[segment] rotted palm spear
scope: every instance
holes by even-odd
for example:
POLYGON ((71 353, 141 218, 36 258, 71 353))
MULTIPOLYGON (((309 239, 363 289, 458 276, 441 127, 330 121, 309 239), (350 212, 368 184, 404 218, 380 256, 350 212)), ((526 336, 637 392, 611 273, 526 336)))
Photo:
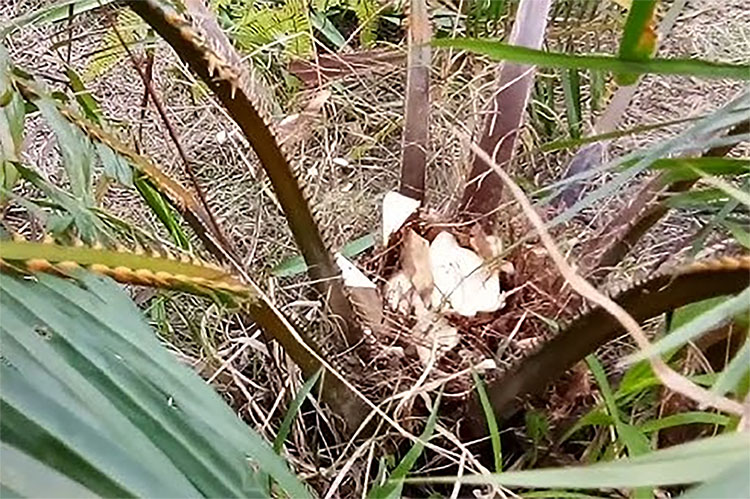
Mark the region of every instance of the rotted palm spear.
MULTIPOLYGON (((366 374, 352 368, 377 356, 384 314, 380 288, 365 294, 344 284, 339 263, 330 251, 306 199, 304 187, 294 173, 290 153, 279 145, 273 127, 255 102, 252 78, 245 64, 202 1, 131 0, 123 2, 145 20, 170 45, 185 64, 206 83, 251 144, 269 178, 336 333, 324 338, 296 326, 272 305, 259 286, 254 283, 201 200, 180 183, 166 176, 149 158, 136 153, 101 126, 55 102, 57 112, 91 141, 118 155, 151 183, 183 216, 216 259, 216 264, 172 251, 134 247, 71 244, 53 240, 34 242, 18 238, 0 242, 2 270, 12 272, 46 272, 69 276, 80 266, 124 283, 181 290, 211 297, 248 315, 282 345, 308 378, 324 367, 321 396, 344 419, 350 432, 356 430, 370 411, 369 403, 351 391, 366 374)), ((480 155, 474 156, 459 212, 438 219, 419 208, 424 201, 429 139, 430 26, 425 0, 410 1, 408 72, 400 190, 386 197, 410 208, 396 210, 395 221, 386 230, 386 253, 397 256, 383 276, 387 281, 400 272, 414 296, 407 305, 409 315, 420 306, 428 323, 422 330, 422 336, 433 340, 426 355, 444 355, 451 349, 427 332, 437 324, 447 324, 461 335, 461 328, 475 319, 489 323, 512 313, 515 298, 502 295, 463 314, 457 297, 477 272, 484 277, 478 288, 507 288, 550 266, 532 236, 516 242, 498 231, 511 225, 493 212, 508 198, 500 178, 480 155), (465 260, 435 262, 436 247, 449 248, 454 256, 471 254, 475 266, 466 270, 465 260), (452 232, 434 229, 435 222, 457 222, 472 229, 452 232), (512 279, 494 267, 498 260, 514 261, 516 273, 512 279), (447 279, 439 264, 461 268, 457 280, 447 279), (502 251, 492 244, 500 240, 516 250, 502 251), (541 255, 537 264, 528 261, 526 254, 541 255)), ((575 305, 560 314, 569 324, 506 373, 496 373, 487 390, 497 417, 509 417, 521 396, 539 392, 595 349, 622 333, 619 323, 601 308, 586 309, 575 305)), ((638 321, 643 321, 695 301, 740 292, 750 284, 750 257, 723 257, 664 272, 610 295, 638 321)), ((665 212, 657 201, 662 192, 688 189, 700 176, 695 174, 675 181, 664 175, 630 207, 630 217, 616 219, 586 245, 582 273, 596 276, 598 282, 665 212)), ((498 69, 498 90, 487 104, 486 122, 477 143, 502 168, 510 165, 517 147, 516 140, 534 81, 534 66, 508 61, 498 69)), ((533 53, 542 46, 551 0, 521 0, 508 44, 523 47, 533 53)), ((53 102, 28 74, 15 70, 8 72, 7 94, 29 103, 53 102)), ((746 133, 747 119, 735 111, 747 105, 746 95, 728 109, 720 127, 714 122, 696 125, 696 133, 746 133)), ((539 284, 544 294, 561 297, 559 303, 582 303, 570 294, 563 280, 553 273, 539 284)), ((484 418, 475 399, 465 405, 468 418, 484 418)), ((706 158, 726 154, 731 147, 725 145, 705 152, 706 158)), ((645 169, 654 158, 633 157, 637 168, 645 169)), ((570 218, 575 206, 557 217, 570 218)), ((27 179, 34 175, 17 165, 27 179)), ((562 187, 574 185, 575 177, 562 187)), ((638 71, 639 65, 624 65, 638 71)))

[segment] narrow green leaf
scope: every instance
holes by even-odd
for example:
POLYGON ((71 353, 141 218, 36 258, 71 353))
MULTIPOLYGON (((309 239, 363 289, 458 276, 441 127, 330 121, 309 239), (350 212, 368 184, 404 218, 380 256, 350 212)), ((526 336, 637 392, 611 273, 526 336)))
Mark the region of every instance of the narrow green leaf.
POLYGON ((594 354, 589 354, 585 359, 600 389, 601 394, 603 398, 609 414, 615 421, 619 420, 619 411, 605 372, 603 367, 594 354))
POLYGON ((738 351, 734 357, 721 373, 711 389, 711 391, 721 396, 731 391, 735 390, 740 381, 750 370, 750 341, 746 340, 742 348, 738 351))
POLYGON ((35 103, 55 134, 63 157, 63 161, 73 195, 89 204, 93 204, 91 176, 92 170, 92 154, 90 141, 76 128, 63 117, 54 101, 46 97, 40 97, 35 103))
POLYGON ((368 499, 397 499, 401 497, 401 491, 407 475, 423 452, 424 446, 423 442, 427 442, 432 436, 437 420, 442 393, 441 391, 435 401, 435 402, 420 438, 413 445, 392 473, 389 479, 384 485, 374 487, 368 495, 368 499))
POLYGON ((718 305, 726 301, 729 297, 723 296, 712 298, 693 303, 679 308, 675 310, 668 325, 668 332, 670 333, 697 318, 706 312, 712 309, 718 305))
POLYGON ((750 288, 746 288, 743 292, 736 296, 726 300, 687 323, 651 345, 648 349, 640 351, 627 357, 625 361, 630 363, 656 356, 683 345, 736 314, 748 309, 750 305, 750 288))
POLYGON ((492 446, 495 468, 496 473, 502 472, 502 450, 500 436, 498 428, 497 421, 483 382, 477 373, 472 370, 472 376, 486 420, 492 446))
POLYGON ((600 71, 592 70, 589 77, 590 105, 591 111, 596 113, 600 108, 602 99, 605 92, 605 87, 606 79, 604 73, 600 71))
POLYGON ((694 170, 698 169, 707 174, 714 175, 739 175, 750 173, 750 160, 746 159, 715 157, 710 157, 685 158, 664 158, 656 160, 651 164, 650 168, 657 170, 668 170, 667 176, 665 182, 669 183, 684 180, 694 180, 702 176, 694 170))
POLYGON ((630 398, 632 396, 651 386, 652 380, 656 379, 649 362, 645 360, 634 364, 628 368, 623 376, 615 393, 615 398, 619 401, 630 398))
MULTIPOLYGON (((640 0, 631 3, 631 7, 629 11, 619 49, 618 56, 625 60, 647 60, 652 54, 656 47, 657 37, 652 25, 657 0, 640 0)), ((638 75, 628 74, 616 74, 616 81, 622 85, 632 85, 637 81, 638 75)))
POLYGON ((646 132, 684 123, 695 121, 705 117, 705 116, 685 118, 660 122, 646 125, 640 125, 627 129, 611 132, 604 133, 576 139, 566 139, 558 140, 545 144, 540 147, 540 152, 551 152, 580 146, 595 142, 603 141, 646 132))
POLYGON ((750 481, 748 478, 748 469, 750 469, 750 453, 746 453, 744 459, 724 471, 718 476, 701 485, 692 488, 679 497, 686 499, 733 499, 750 497, 750 481))
POLYGON ((0 26, 0 38, 4 38, 17 29, 30 25, 40 26, 57 22, 69 18, 69 10, 72 5, 73 9, 73 15, 78 15, 85 12, 105 6, 116 0, 59 0, 37 10, 10 20, 0 26))
POLYGON ((608 414, 600 409, 593 409, 581 418, 568 430, 565 433, 560 439, 561 443, 566 441, 581 429, 588 426, 606 426, 613 425, 615 420, 608 414))
POLYGON ((646 421, 638 426, 639 430, 644 433, 650 433, 677 426, 681 426, 691 424, 709 424, 725 426, 729 423, 730 419, 726 416, 720 414, 698 411, 689 411, 646 421))
POLYGON ((561 77, 564 94, 568 127, 570 135, 573 139, 578 139, 581 135, 581 108, 580 85, 580 79, 578 69, 568 69, 562 71, 562 77, 561 77))
MULTIPOLYGON (((15 186, 19 178, 18 172, 13 163, 6 161, 0 161, 0 189, 3 189, 0 193, 0 204, 4 203, 7 199, 14 186, 15 186)), ((2 126, 2 117, 0 117, 0 126, 2 126)))
POLYGON ((650 445, 648 440, 643 433, 633 426, 621 420, 618 407, 616 401, 605 373, 603 367, 594 354, 591 354, 586 357, 586 361, 599 387, 610 415, 613 418, 618 438, 627 449, 630 457, 636 457, 650 452, 650 445))
POLYGON ((321 376, 323 370, 319 370, 304 383, 290 405, 285 415, 276 437, 273 443, 273 448, 276 453, 280 453, 291 429, 292 424, 297 415, 302 404, 321 376))
POLYGON ((694 171, 699 173, 702 178, 703 182, 707 183, 725 192, 741 203, 749 207, 750 207, 750 193, 740 189, 718 178, 706 174, 695 168, 694 171))
POLYGON ((646 73, 683 75, 710 78, 725 78, 741 80, 750 80, 750 65, 739 65, 706 61, 698 59, 654 58, 644 61, 630 61, 611 56, 597 55, 579 55, 545 51, 510 45, 495 41, 466 38, 433 40, 433 46, 466 50, 487 56, 496 60, 503 60, 554 68, 573 68, 641 74, 646 73))
POLYGON ((644 33, 647 29, 653 18, 654 11, 656 4, 656 0, 640 0, 631 3, 631 7, 628 13, 618 53, 620 57, 627 59, 644 59, 650 57, 650 52, 646 51, 643 42, 644 33))
POLYGON ((140 176, 134 178, 134 185, 146 203, 169 232, 174 242, 178 247, 188 250, 191 248, 190 241, 180 225, 172 209, 159 191, 155 189, 145 177, 140 176))
MULTIPOLYGON (((307 267, 302 256, 298 255, 284 261, 272 269, 271 272, 275 277, 292 277, 305 272, 307 267)), ((367 234, 346 244, 340 251, 343 256, 350 259, 355 257, 374 246, 375 242, 374 234, 367 234)))
POLYGON ((498 474, 407 479, 411 483, 439 483, 488 484, 523 487, 584 489, 591 488, 630 488, 697 483, 717 478, 727 470, 735 469, 738 463, 746 464, 747 449, 750 444, 750 435, 743 433, 732 433, 699 440, 657 451, 641 456, 587 466, 553 468, 522 471, 508 471, 498 474))
MULTIPOLYGON (((0 94, 5 102, 0 108, 0 187, 10 192, 19 180, 19 174, 13 163, 20 160, 23 141, 23 131, 25 115, 25 108, 23 100, 17 91, 12 87, 8 78, 9 65, 7 63, 7 54, 4 48, 0 45, 0 94)), ((0 196, 0 203, 5 201, 8 195, 3 192, 0 196)))
POLYGON ((720 189, 716 188, 707 188, 705 189, 696 189, 672 195, 665 199, 665 203, 668 207, 678 209, 697 209, 706 208, 720 204, 725 203, 729 200, 730 196, 720 189))
POLYGON ((744 115, 737 112, 739 108, 745 108, 749 101, 750 93, 744 92, 736 98, 719 110, 704 118, 676 137, 657 143, 645 152, 640 151, 627 154, 609 163, 569 177, 562 181, 546 186, 546 189, 552 189, 591 177, 596 174, 627 164, 636 158, 637 161, 614 177, 609 179, 599 188, 583 197, 562 213, 558 215, 547 223, 550 228, 569 220, 583 209, 591 206, 597 201, 613 194, 624 187, 641 172, 645 171, 652 162, 663 157, 667 157, 684 150, 688 144, 692 147, 706 144, 706 135, 734 126, 743 120, 744 115))
POLYGON ((729 230, 736 241, 746 248, 750 250, 750 232, 744 227, 738 224, 728 221, 724 220, 720 223, 729 230))
POLYGON ((544 412, 536 410, 529 410, 525 412, 524 417, 525 426, 527 435, 535 445, 540 444, 543 440, 549 436, 549 422, 544 412))
MULTIPOLYGON (((0 44, 0 102, 0 141, 0 188, 4 189, 10 193, 19 179, 19 174, 13 163, 20 161, 23 140, 23 133, 25 114, 25 108, 23 99, 13 86, 10 79, 11 66, 6 49, 0 44)), ((3 191, 0 195, 0 203, 4 203, 9 195, 3 191)))
MULTIPOLYGON (((722 207, 708 222, 700 232, 691 246, 690 253, 691 257, 695 257, 701 249, 702 249, 707 238, 713 231, 716 226, 725 222, 730 213, 734 212, 740 204, 738 200, 733 199, 725 203, 722 207)), ((750 178, 746 178, 741 187, 744 190, 750 189, 750 178)))
POLYGON ((68 78, 72 89, 75 93, 76 100, 81 107, 86 117, 98 125, 101 125, 101 109, 98 102, 86 88, 78 73, 72 67, 68 66, 65 71, 66 75, 68 78))
POLYGON ((340 32, 324 13, 320 12, 313 12, 310 16, 310 20, 313 27, 317 30, 330 42, 331 42, 336 49, 341 49, 346 44, 346 40, 340 32))
POLYGON ((108 146, 102 143, 96 143, 95 147, 102 162, 104 167, 104 172, 107 177, 118 182, 122 185, 128 187, 133 187, 133 172, 127 161, 126 161, 108 146))

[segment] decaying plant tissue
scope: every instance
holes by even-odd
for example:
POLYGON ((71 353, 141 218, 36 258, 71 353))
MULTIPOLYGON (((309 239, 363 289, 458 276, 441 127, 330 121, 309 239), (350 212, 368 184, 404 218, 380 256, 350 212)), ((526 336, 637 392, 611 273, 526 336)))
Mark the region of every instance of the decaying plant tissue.
POLYGON ((386 282, 383 292, 388 308, 402 317, 410 317, 416 321, 411 333, 419 357, 423 364, 427 364, 434 350, 438 357, 457 345, 460 337, 458 328, 452 325, 447 314, 457 314, 470 319, 478 314, 496 312, 504 306, 505 298, 500 286, 499 271, 492 266, 502 251, 502 246, 498 238, 488 236, 480 229, 473 229, 469 241, 474 250, 461 246, 451 232, 441 231, 430 241, 409 225, 403 226, 409 218, 418 208, 418 202, 395 192, 386 194, 383 205, 383 215, 384 241, 386 245, 394 234, 401 233, 399 252, 399 269, 386 282))
POLYGON ((471 250, 459 246, 454 236, 447 232, 442 232, 435 237, 430 247, 431 268, 435 285, 432 296, 432 306, 436 309, 446 311, 450 310, 470 318, 480 312, 493 312, 498 310, 504 305, 504 296, 500 289, 500 283, 498 273, 489 271, 483 259, 471 250))

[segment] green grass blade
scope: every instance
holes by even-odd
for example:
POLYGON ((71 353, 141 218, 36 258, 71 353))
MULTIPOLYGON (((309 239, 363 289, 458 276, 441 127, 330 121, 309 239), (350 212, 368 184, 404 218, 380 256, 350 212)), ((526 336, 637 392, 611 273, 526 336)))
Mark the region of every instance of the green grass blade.
POLYGON ((605 89, 606 79, 604 74, 600 71, 592 70, 589 77, 590 99, 590 107, 592 112, 595 112, 599 110, 601 106, 602 99, 605 93, 605 89))
POLYGON ((706 78, 724 78, 740 80, 750 80, 750 65, 742 65, 712 62, 698 59, 654 58, 644 61, 631 61, 612 56, 596 55, 579 55, 545 51, 510 45, 495 41, 466 38, 442 39, 432 41, 435 47, 465 50, 484 55, 496 60, 504 60, 553 68, 583 69, 640 74, 648 73, 692 76, 706 78))
POLYGON ((492 406, 490 402, 483 382, 477 373, 472 370, 472 376, 487 424, 491 442, 496 472, 498 473, 502 472, 502 450, 500 437, 497 423, 492 406))
POLYGON ((427 442, 431 438, 437 421, 442 392, 441 391, 436 399, 419 441, 415 442, 407 453, 391 474, 388 481, 384 485, 374 487, 368 495, 368 499, 397 499, 401 497, 401 492, 405 478, 423 452, 424 446, 423 442, 427 442))
POLYGON ((736 354, 729 364, 724 369, 710 390, 720 396, 735 389, 739 382, 750 370, 750 341, 746 340, 742 348, 736 354))
POLYGON ((175 244, 182 249, 189 250, 191 246, 190 241, 188 237, 183 230, 169 205, 162 194, 143 176, 137 176, 134 180, 134 184, 137 190, 147 205, 154 213, 170 234, 175 244))
POLYGON ((670 333, 680 328, 699 317, 703 314, 709 311, 715 307, 726 301, 726 297, 720 296, 718 297, 712 298, 689 304, 685 306, 681 307, 674 311, 670 322, 668 325, 668 332, 670 333))
POLYGON ((690 411, 650 420, 643 423, 638 426, 639 430, 644 433, 652 433, 663 429, 691 424, 708 424, 726 426, 730 421, 729 417, 722 415, 713 413, 698 411, 690 411))
POLYGON ((650 452, 650 445, 648 440, 643 433, 633 426, 621 420, 618 406, 605 372, 602 365, 594 354, 591 354, 586 357, 586 361, 599 387, 605 402, 608 411, 614 422, 618 438, 627 449, 630 456, 635 457, 650 452))
POLYGON ((728 183, 715 177, 709 175, 697 169, 693 170, 700 175, 705 183, 706 183, 722 190, 734 198, 741 203, 749 207, 750 207, 750 193, 735 187, 728 183))
POLYGON ((597 201, 613 194, 623 187, 638 174, 644 171, 656 160, 700 144, 705 145, 705 135, 729 128, 743 121, 744 115, 736 112, 741 108, 745 108, 748 102, 749 93, 744 92, 734 99, 723 108, 715 112, 675 138, 659 143, 645 153, 630 153, 609 163, 569 177, 563 181, 548 185, 545 189, 551 189, 590 177, 600 172, 624 165, 629 165, 627 169, 621 172, 598 189, 588 194, 569 208, 551 220, 547 225, 554 226, 569 220, 583 209, 590 206, 597 201))
POLYGON ((750 469, 750 453, 747 453, 744 459, 728 469, 716 477, 699 486, 692 488, 679 497, 686 499, 703 499, 707 498, 716 499, 728 499, 745 498, 750 497, 750 480, 748 480, 748 469, 750 469))
POLYGON ((566 467, 521 471, 507 471, 499 474, 408 479, 409 483, 454 483, 458 481, 463 484, 480 485, 484 484, 536 488, 560 488, 583 489, 606 488, 632 488, 697 483, 717 478, 727 470, 734 469, 738 463, 744 464, 748 454, 747 449, 750 444, 750 435, 743 433, 733 433, 690 442, 641 456, 587 466, 566 467))
POLYGON ((646 132, 702 119, 706 117, 705 115, 666 121, 645 125, 641 125, 622 130, 593 135, 576 139, 570 139, 556 140, 543 145, 539 148, 541 152, 551 152, 585 145, 590 143, 614 139, 646 132))
POLYGON ((304 383, 290 405, 285 415, 276 437, 273 442, 273 448, 276 453, 280 453, 291 429, 292 424, 297 415, 302 404, 321 376, 323 370, 319 370, 304 383))
POLYGON ((336 49, 341 49, 346 44, 346 40, 340 32, 324 13, 320 12, 313 12, 310 16, 310 21, 313 27, 317 30, 330 42, 331 42, 336 49))
POLYGON ((77 101, 86 117, 98 125, 101 125, 101 109, 98 102, 86 88, 80 76, 73 67, 69 66, 65 69, 65 73, 68 78, 70 86, 74 93, 77 101))
MULTIPOLYGON (((271 273, 277 277, 292 277, 296 275, 304 273, 307 269, 304 259, 298 255, 283 261, 283 262, 272 268, 271 273)), ((347 243, 339 252, 348 259, 354 258, 375 245, 375 238, 374 234, 368 234, 347 243)))
POLYGON ((648 349, 642 350, 626 358, 626 362, 630 363, 660 355, 683 345, 732 316, 745 310, 750 306, 750 288, 746 288, 742 293, 726 300, 675 330, 668 335, 651 345, 648 349))
POLYGON ((692 180, 701 178, 701 174, 695 171, 697 169, 706 174, 713 175, 740 175, 750 173, 750 159, 715 157, 705 156, 707 157, 685 158, 664 158, 657 160, 649 167, 656 170, 668 170, 665 182, 673 182, 687 180, 692 180))
POLYGON ((581 108, 580 85, 580 76, 577 69, 567 69, 562 72, 562 80, 569 133, 572 138, 576 139, 580 138, 581 132, 581 108))
POLYGON ((585 359, 594 378, 598 385, 608 411, 611 417, 616 420, 619 420, 619 410, 605 372, 603 367, 594 354, 590 354, 585 359))
POLYGON ((652 20, 656 4, 656 0, 640 0, 631 3, 631 7, 629 11, 619 49, 618 55, 625 59, 640 59, 647 58, 651 54, 644 52, 643 41, 644 33, 652 20))
MULTIPOLYGON (((631 7, 629 11, 619 49, 618 56, 625 60, 647 60, 652 54, 656 46, 657 38, 652 26, 653 17, 655 12, 656 0, 640 0, 631 3, 631 7)), ((622 85, 631 85, 637 81, 638 75, 628 74, 617 74, 616 81, 622 85)))
POLYGON ((746 248, 750 250, 750 233, 745 228, 740 225, 726 220, 722 220, 721 223, 730 232, 737 242, 746 248))
POLYGON ((40 26, 45 24, 49 24, 61 21, 69 17, 69 9, 73 6, 73 16, 78 15, 108 5, 115 0, 59 0, 37 10, 11 20, 0 26, 0 39, 6 37, 14 31, 30 25, 40 26))
POLYGON ((714 188, 709 188, 705 189, 696 189, 676 194, 671 195, 663 201, 669 208, 684 209, 701 209, 716 208, 726 203, 730 200, 730 196, 720 189, 714 188))
MULTIPOLYGON (((733 199, 724 204, 724 205, 718 213, 711 218, 698 235, 691 246, 690 253, 690 257, 695 257, 704 246, 706 239, 713 230, 717 224, 725 224, 725 220, 729 214, 733 212, 740 204, 738 200, 733 199)), ((741 188, 745 190, 750 189, 750 177, 743 182, 741 188)))
POLYGON ((567 441, 571 437, 581 429, 587 426, 606 426, 613 425, 615 420, 607 413, 599 409, 593 409, 581 418, 568 430, 563 435, 560 439, 560 443, 567 441))

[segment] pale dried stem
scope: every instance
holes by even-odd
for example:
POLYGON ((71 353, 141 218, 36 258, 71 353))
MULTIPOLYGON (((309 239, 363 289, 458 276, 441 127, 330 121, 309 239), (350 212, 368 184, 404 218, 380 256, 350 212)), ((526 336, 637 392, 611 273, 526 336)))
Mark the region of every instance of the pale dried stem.
POLYGON ((339 487, 343 481, 347 476, 349 471, 355 462, 364 451, 365 449, 371 445, 372 439, 368 439, 356 449, 356 450, 348 459, 337 475, 333 482, 326 493, 323 499, 331 499, 338 496, 336 495, 339 487))
MULTIPOLYGON (((563 277, 577 293, 599 306, 613 316, 630 335, 642 351, 650 347, 650 342, 636 320, 615 302, 600 292, 586 280, 578 275, 562 254, 545 226, 544 222, 535 210, 525 194, 506 172, 501 169, 480 147, 471 141, 466 134, 456 131, 479 158, 495 171, 513 194, 563 277)), ((725 412, 740 415, 744 413, 742 404, 724 397, 719 396, 693 383, 672 369, 658 356, 648 358, 650 363, 659 380, 668 388, 698 402, 705 406, 710 406, 725 412)))

